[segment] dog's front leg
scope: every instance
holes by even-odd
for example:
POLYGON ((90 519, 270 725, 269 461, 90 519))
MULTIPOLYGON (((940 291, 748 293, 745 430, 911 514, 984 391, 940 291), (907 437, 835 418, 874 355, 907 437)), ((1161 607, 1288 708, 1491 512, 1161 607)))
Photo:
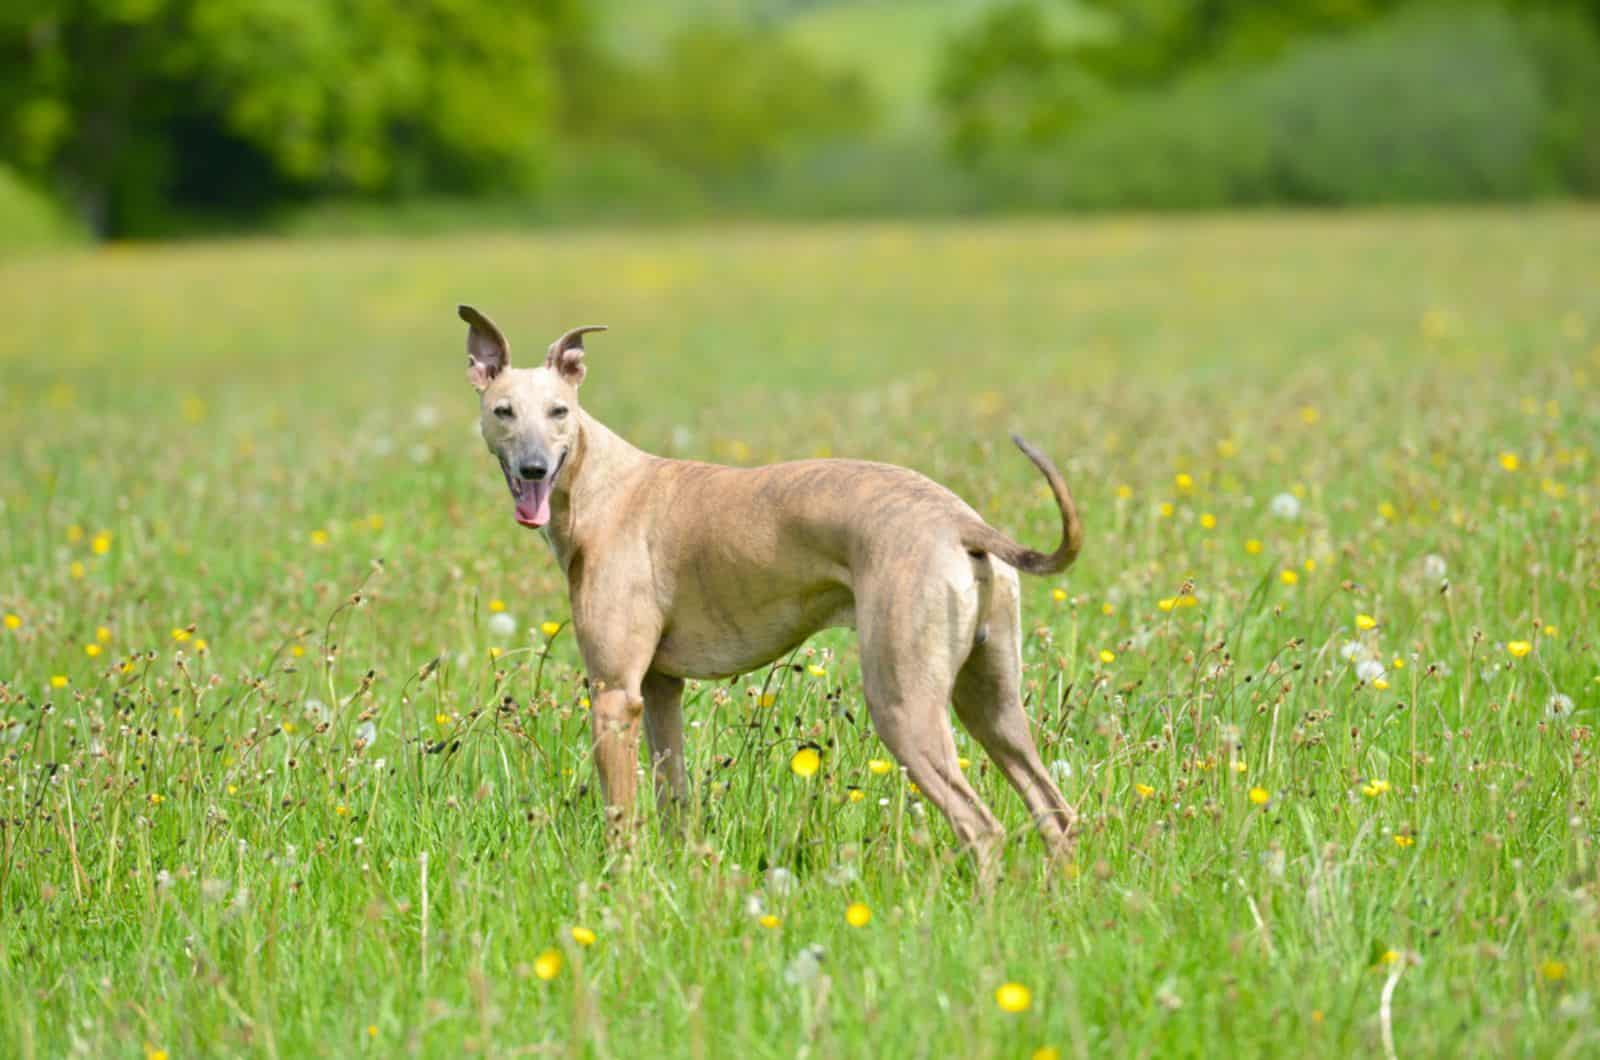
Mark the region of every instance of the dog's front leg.
POLYGON ((631 825, 636 797, 639 729, 644 705, 639 687, 625 684, 609 687, 596 681, 597 688, 592 698, 591 723, 595 763, 605 799, 608 822, 613 828, 626 828, 631 825))

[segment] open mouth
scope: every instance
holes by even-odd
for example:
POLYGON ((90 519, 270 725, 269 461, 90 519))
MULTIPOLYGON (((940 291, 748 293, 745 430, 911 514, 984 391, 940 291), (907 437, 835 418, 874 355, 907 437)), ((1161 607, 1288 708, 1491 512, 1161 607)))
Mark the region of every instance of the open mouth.
POLYGON ((567 453, 563 451, 555 467, 544 479, 536 481, 526 480, 513 473, 504 458, 500 459, 501 468, 514 501, 514 515, 517 523, 530 528, 540 528, 547 524, 551 518, 550 499, 554 481, 562 469, 567 453))

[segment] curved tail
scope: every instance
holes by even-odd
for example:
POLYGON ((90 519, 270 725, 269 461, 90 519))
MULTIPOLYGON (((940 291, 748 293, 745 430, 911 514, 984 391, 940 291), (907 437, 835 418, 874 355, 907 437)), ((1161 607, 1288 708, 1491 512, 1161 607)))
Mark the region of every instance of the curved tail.
POLYGON ((970 550, 990 553, 1023 572, 1036 575, 1054 574, 1070 566, 1082 550, 1083 530, 1072 496, 1064 480, 1050 459, 1018 435, 1012 434, 1012 440, 1046 478, 1059 509, 1062 522, 1062 539, 1055 551, 1048 554, 1025 548, 989 525, 980 521, 963 528, 962 545, 970 550))

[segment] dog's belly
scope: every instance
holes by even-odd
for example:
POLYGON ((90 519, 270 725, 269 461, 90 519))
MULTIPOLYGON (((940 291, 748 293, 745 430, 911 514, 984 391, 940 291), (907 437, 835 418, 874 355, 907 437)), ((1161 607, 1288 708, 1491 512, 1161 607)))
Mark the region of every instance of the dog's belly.
POLYGON ((734 610, 684 608, 694 618, 670 622, 657 647, 651 669, 671 676, 702 679, 718 679, 745 673, 768 664, 795 649, 812 634, 826 628, 855 626, 853 595, 844 587, 831 587, 822 591, 785 599, 751 602, 734 610), (708 613, 717 617, 708 621, 708 613))

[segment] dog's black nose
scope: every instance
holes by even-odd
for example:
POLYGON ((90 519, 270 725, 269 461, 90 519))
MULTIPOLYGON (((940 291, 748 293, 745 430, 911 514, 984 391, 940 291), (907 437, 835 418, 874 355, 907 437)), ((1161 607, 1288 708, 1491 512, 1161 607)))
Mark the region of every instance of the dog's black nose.
POLYGON ((526 480, 533 481, 542 481, 546 476, 549 470, 544 462, 530 462, 520 465, 518 470, 521 477, 526 480))

